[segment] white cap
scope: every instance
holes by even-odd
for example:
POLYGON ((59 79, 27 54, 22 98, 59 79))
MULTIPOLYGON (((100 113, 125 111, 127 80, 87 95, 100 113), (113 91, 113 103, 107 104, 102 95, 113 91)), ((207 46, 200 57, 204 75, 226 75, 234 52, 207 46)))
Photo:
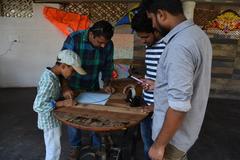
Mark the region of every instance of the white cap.
POLYGON ((80 74, 83 75, 87 74, 81 66, 81 62, 80 58, 76 53, 71 50, 63 50, 59 52, 57 58, 57 62, 64 63, 73 67, 74 70, 80 74))

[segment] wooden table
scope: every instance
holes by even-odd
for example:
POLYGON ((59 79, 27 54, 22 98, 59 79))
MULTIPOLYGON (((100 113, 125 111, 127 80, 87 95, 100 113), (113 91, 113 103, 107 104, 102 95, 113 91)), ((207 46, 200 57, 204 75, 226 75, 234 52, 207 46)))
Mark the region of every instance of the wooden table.
POLYGON ((65 124, 84 130, 102 132, 122 130, 136 125, 148 115, 148 113, 142 111, 142 107, 135 108, 131 107, 126 103, 122 94, 117 93, 112 95, 105 106, 101 105, 87 104, 79 104, 73 107, 65 107, 59 108, 54 111, 55 117, 65 124))
MULTIPOLYGON (((118 92, 110 96, 110 97, 105 106, 101 105, 87 104, 79 104, 74 107, 67 107, 59 108, 54 111, 55 117, 64 123, 64 124, 72 126, 76 128, 88 131, 94 131, 100 134, 104 142, 106 137, 107 133, 114 131, 125 130, 130 127, 134 126, 140 123, 149 113, 143 112, 142 107, 133 108, 129 106, 129 105, 125 100, 125 96, 121 93, 118 92)), ((105 154, 102 158, 102 160, 107 159, 106 152, 109 149, 104 148, 105 154)))

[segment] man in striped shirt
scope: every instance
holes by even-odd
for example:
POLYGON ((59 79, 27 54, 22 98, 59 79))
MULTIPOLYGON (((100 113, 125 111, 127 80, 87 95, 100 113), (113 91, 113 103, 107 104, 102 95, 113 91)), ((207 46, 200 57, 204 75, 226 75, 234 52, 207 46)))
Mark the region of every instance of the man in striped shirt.
MULTIPOLYGON (((160 41, 160 40, 162 36, 159 32, 153 29, 151 19, 148 18, 146 12, 142 10, 141 10, 133 17, 131 25, 133 30, 137 33, 138 37, 140 37, 143 44, 146 45, 145 60, 146 70, 145 79, 155 81, 156 77, 156 75, 157 65, 160 57, 165 47, 165 44, 160 41)), ((150 115, 142 121, 140 125, 141 127, 141 135, 143 140, 144 146, 144 152, 145 160, 149 160, 148 152, 153 142, 152 138, 152 114, 148 114, 150 115)), ((153 91, 144 90, 143 93, 144 101, 146 105, 146 109, 151 112, 153 111, 154 98, 153 97, 153 91)))

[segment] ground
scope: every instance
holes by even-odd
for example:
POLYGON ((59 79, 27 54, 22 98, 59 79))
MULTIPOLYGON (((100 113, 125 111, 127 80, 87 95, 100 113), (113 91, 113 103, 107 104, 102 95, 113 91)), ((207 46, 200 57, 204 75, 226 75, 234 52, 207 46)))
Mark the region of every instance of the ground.
MULTIPOLYGON (((5 89, 0 89, 0 105, 1 109, 0 114, 0 124, 1 128, 0 135, 0 160, 44 160, 44 149, 43 136, 41 131, 37 129, 37 115, 33 112, 32 107, 33 101, 36 94, 36 88, 7 88, 5 89)), ((236 100, 222 99, 214 99, 210 98, 209 101, 202 129, 199 138, 188 154, 189 160, 240 160, 240 101, 236 100)), ((62 146, 62 151, 61 160, 66 160, 69 150, 69 145, 67 139, 66 126, 63 127, 62 146)), ((143 160, 143 145, 140 137, 137 138, 136 160, 143 160)), ((113 138, 116 139, 116 143, 121 144, 119 143, 124 141, 120 135, 123 133, 116 133, 113 138)), ((123 139, 127 142, 131 140, 131 133, 127 138, 123 139)), ((84 138, 88 138, 86 134, 84 138)), ((123 159, 127 160, 128 158, 123 159)))

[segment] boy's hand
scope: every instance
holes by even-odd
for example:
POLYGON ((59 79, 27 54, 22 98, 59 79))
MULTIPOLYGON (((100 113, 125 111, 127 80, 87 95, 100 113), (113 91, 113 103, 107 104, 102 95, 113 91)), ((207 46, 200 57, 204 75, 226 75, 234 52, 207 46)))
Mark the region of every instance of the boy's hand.
POLYGON ((63 95, 65 99, 73 99, 74 97, 74 92, 69 88, 64 88, 63 91, 63 95))
POLYGON ((77 103, 75 100, 71 99, 65 99, 67 100, 58 101, 56 104, 56 105, 58 108, 61 107, 71 107, 76 105, 77 103))
POLYGON ((66 99, 73 99, 74 97, 74 92, 68 87, 68 83, 66 79, 62 78, 61 77, 61 82, 63 97, 66 99))
POLYGON ((67 100, 63 100, 63 106, 67 107, 71 107, 76 105, 77 103, 75 100, 71 99, 65 99, 67 100))

